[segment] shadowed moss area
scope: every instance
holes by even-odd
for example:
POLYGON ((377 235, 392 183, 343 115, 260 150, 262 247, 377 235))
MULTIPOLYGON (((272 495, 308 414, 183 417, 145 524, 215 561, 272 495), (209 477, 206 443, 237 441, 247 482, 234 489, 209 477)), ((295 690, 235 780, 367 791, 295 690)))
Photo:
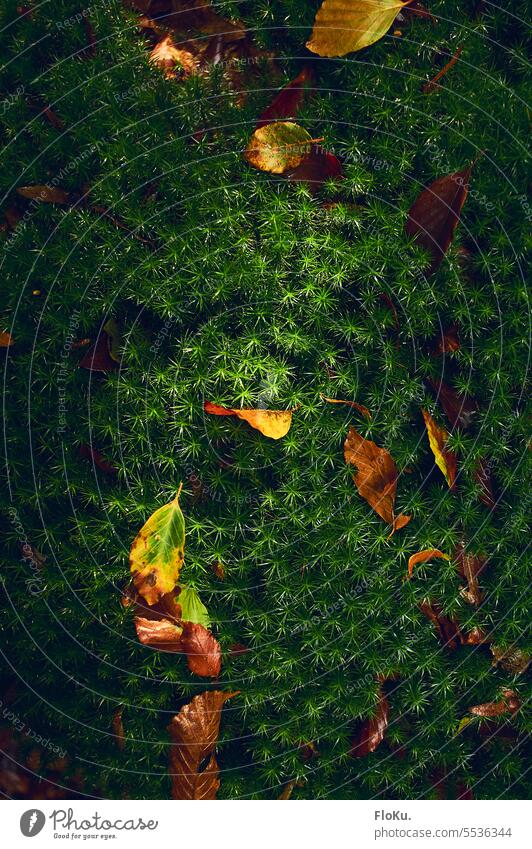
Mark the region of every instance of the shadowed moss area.
POLYGON ((292 798, 435 798, 471 789, 475 798, 528 798, 525 710, 494 720, 503 732, 482 734, 477 720, 456 734, 469 706, 497 700, 505 687, 527 698, 527 679, 495 665, 488 644, 445 649, 419 604, 429 597, 467 633, 480 626, 498 646, 531 650, 525 596, 528 588, 529 422, 525 409, 530 317, 523 261, 529 239, 526 2, 502 10, 489 3, 475 16, 473 3, 431 2, 437 25, 418 17, 395 25, 401 32, 344 59, 323 60, 304 49, 319 2, 221 2, 219 14, 246 22, 258 47, 276 55, 243 70, 245 98, 234 92, 219 66, 202 75, 169 81, 152 65, 135 15, 113 0, 87 7, 96 42, 89 56, 81 2, 44 2, 30 15, 19 15, 16 0, 5 0, 0 15, 3 30, 1 207, 22 216, 16 228, 0 234, 4 326, 15 338, 5 358, 5 466, 8 482, 1 495, 7 542, 2 555, 5 670, 19 679, 14 710, 63 749, 85 776, 83 793, 110 798, 169 798, 167 723, 183 703, 207 688, 241 691, 224 708, 217 756, 222 770, 219 798, 277 798, 285 782, 298 779, 292 798), (223 652, 222 676, 215 684, 190 673, 183 658, 142 647, 120 596, 129 578, 128 552, 135 535, 152 513, 173 498, 181 482, 187 544, 180 579, 195 587, 206 605, 223 652), (315 73, 315 93, 303 103, 296 120, 342 160, 345 179, 318 192, 251 168, 242 155, 261 112, 306 63, 315 73), (436 274, 426 275, 428 257, 404 233, 407 211, 426 183, 467 166, 479 156, 454 242, 436 274), (358 494, 342 452, 349 425, 390 452, 399 470, 396 510, 414 518, 388 540, 389 528, 358 494), (428 382, 443 379, 478 402, 471 428, 449 437, 459 457, 458 491, 450 492, 429 448, 420 407, 450 428, 428 382), (205 400, 228 407, 295 409, 291 429, 282 439, 271 441, 239 419, 205 415, 205 400), (111 316, 123 330, 122 366, 104 374, 77 367, 87 349, 72 344, 94 336, 111 316), (377 711, 380 677, 385 679, 390 721, 383 744, 363 759, 348 756, 357 726, 377 711), (479 608, 464 600, 453 554, 462 539, 490 560, 480 580, 485 599, 479 608), (109 214, 96 214, 86 203, 54 204, 23 201, 15 188, 53 182, 109 214), (499 502, 493 511, 481 503, 475 473, 480 459, 489 464, 499 502), (412 581, 404 581, 410 554, 434 547, 452 556, 416 567, 412 581), (444 357, 432 353, 443 328, 459 327, 460 348, 444 357), (420 89, 461 45, 461 58, 430 96, 420 89), (80 457, 80 446, 90 443, 116 466, 116 477, 80 457), (117 749, 110 722, 120 704, 127 738, 124 752, 117 749), (348 406, 326 404, 321 397, 354 399, 373 413, 369 422, 348 406), (47 560, 39 565, 20 557, 20 544, 35 545, 47 560), (48 105, 65 125, 58 129, 41 112, 48 105), (217 561, 225 564, 225 580, 216 576, 217 561), (308 759, 307 743, 320 753, 308 759))

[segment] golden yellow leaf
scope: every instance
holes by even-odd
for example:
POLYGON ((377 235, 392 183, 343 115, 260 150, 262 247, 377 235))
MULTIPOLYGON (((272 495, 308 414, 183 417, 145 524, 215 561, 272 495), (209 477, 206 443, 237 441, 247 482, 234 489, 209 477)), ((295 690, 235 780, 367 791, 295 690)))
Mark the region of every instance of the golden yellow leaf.
POLYGON ((282 174, 287 171, 296 168, 311 151, 312 138, 304 128, 293 122, 287 121, 280 121, 257 128, 252 135, 244 155, 249 164, 258 169, 276 174, 282 174))
POLYGON ((292 420, 292 410, 282 411, 271 410, 228 408, 222 407, 207 401, 204 405, 205 412, 220 416, 229 416, 234 415, 247 422, 266 436, 273 439, 279 439, 286 435, 290 428, 292 420))
POLYGON ((184 558, 185 525, 179 502, 180 487, 174 500, 155 511, 141 529, 133 542, 130 553, 130 567, 136 589, 149 605, 155 604, 166 594, 174 590, 184 558))
POLYGON ((311 37, 306 45, 309 50, 323 57, 338 57, 364 48, 374 43, 384 36, 393 23, 397 15, 411 0, 404 2, 400 0, 325 0, 317 13, 311 37))
POLYGON ((426 427, 430 446, 435 458, 436 465, 440 468, 447 482, 450 489, 454 489, 457 471, 457 458, 454 452, 446 450, 445 446, 448 439, 449 435, 445 429, 438 426, 430 414, 422 408, 422 412, 426 427))

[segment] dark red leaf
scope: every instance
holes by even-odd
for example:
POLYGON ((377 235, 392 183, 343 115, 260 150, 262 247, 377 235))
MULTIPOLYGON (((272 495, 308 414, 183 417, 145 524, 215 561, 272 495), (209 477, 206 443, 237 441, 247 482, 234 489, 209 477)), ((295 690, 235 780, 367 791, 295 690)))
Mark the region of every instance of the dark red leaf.
POLYGON ((467 430, 471 425, 474 415, 477 410, 477 404, 473 399, 466 395, 461 396, 457 392, 442 381, 429 379, 429 382, 435 393, 451 425, 460 429, 467 430))
POLYGON ((480 500, 489 510, 494 510, 497 505, 497 501, 494 493, 490 465, 484 458, 480 458, 477 463, 474 473, 474 478, 480 489, 480 500))
POLYGON ((435 355, 440 355, 446 353, 454 352, 460 349, 461 345, 458 333, 458 329, 456 325, 453 325, 443 332, 435 346, 433 353, 435 355))
POLYGON ((433 259, 428 273, 434 272, 440 264, 453 239, 463 206, 467 197, 472 166, 461 171, 439 178, 423 190, 410 209, 405 229, 408 235, 415 238, 416 243, 432 255, 433 259))
POLYGON ((311 191, 318 191, 326 180, 331 179, 343 179, 342 165, 336 156, 326 151, 318 145, 313 145, 312 152, 294 169, 288 175, 288 180, 292 182, 305 182, 311 191))
POLYGON ((463 637, 458 624, 455 620, 444 615, 439 605, 429 600, 424 600, 420 605, 421 610, 434 625, 444 646, 451 650, 455 650, 463 643, 463 637))
POLYGON ((313 83, 313 73, 310 67, 306 66, 288 85, 283 88, 261 115, 257 123, 257 128, 277 120, 281 120, 294 117, 302 103, 309 85, 313 83))
POLYGON ((354 737, 352 743, 350 754, 353 757, 363 757, 376 750, 382 741, 384 737, 388 723, 389 704, 384 694, 380 691, 378 704, 375 716, 363 723, 354 737))
POLYGON ((104 330, 100 330, 96 341, 85 354, 79 364, 79 367, 92 371, 108 372, 117 370, 120 366, 111 356, 110 352, 111 344, 111 340, 108 334, 104 330))

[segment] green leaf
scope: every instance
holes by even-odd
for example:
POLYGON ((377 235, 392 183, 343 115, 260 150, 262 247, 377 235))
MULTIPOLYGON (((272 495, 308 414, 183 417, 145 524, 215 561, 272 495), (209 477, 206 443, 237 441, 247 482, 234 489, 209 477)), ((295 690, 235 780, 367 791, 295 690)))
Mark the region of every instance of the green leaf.
POLYGON ((206 629, 210 628, 210 621, 207 608, 201 601, 197 592, 190 586, 179 584, 181 591, 177 599, 177 601, 181 608, 182 613, 181 615, 182 621, 190 622, 203 625, 206 629))

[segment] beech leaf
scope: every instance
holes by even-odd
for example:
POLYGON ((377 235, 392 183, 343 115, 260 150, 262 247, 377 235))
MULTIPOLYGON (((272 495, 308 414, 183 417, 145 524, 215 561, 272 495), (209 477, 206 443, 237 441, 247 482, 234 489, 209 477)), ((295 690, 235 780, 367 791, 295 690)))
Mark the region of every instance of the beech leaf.
POLYGON ((282 174, 289 170, 297 167, 310 152, 311 136, 304 128, 293 122, 281 121, 259 127, 254 131, 244 155, 249 164, 260 170, 275 174, 282 174))
POLYGON ((473 399, 466 395, 460 395, 456 391, 440 380, 437 381, 430 379, 429 382, 435 393, 452 427, 467 430, 470 426, 477 408, 477 404, 473 399))
POLYGON ((286 435, 290 428, 292 420, 292 410, 284 411, 253 409, 225 408, 208 401, 204 403, 204 409, 207 413, 220 416, 230 416, 234 415, 247 422, 253 427, 265 435, 273 439, 279 439, 286 435))
POLYGON ((218 677, 221 670, 221 649, 218 642, 207 628, 198 623, 184 621, 181 642, 182 651, 186 654, 190 671, 202 677, 218 677))
POLYGON ((364 439, 352 426, 344 444, 344 455, 346 463, 355 465, 358 471, 354 477, 354 481, 359 493, 383 520, 389 523, 392 527, 392 534, 398 529, 405 526, 412 517, 402 514, 396 517, 394 511, 397 483, 397 470, 395 462, 387 450, 379 447, 372 441, 364 439))
POLYGON ((455 619, 452 619, 443 614, 441 607, 437 604, 427 599, 419 604, 422 611, 433 624, 443 645, 450 650, 456 650, 463 642, 463 636, 459 626, 455 619))
POLYGON ((512 714, 519 710, 521 706, 521 701, 518 695, 515 691, 507 689, 502 692, 503 698, 496 702, 491 702, 473 706, 468 709, 471 714, 483 717, 491 717, 504 715, 509 713, 512 714))
POLYGON ((180 488, 173 501, 156 510, 140 530, 133 542, 130 552, 130 568, 136 588, 149 605, 153 605, 167 593, 171 592, 175 587, 184 558, 185 528, 184 518, 179 503, 180 488))
POLYGON ((457 458, 454 452, 446 450, 445 446, 448 439, 449 435, 445 429, 439 426, 428 412, 422 409, 422 412, 426 427, 429 440, 430 447, 434 455, 436 464, 443 474, 450 489, 455 489, 455 484, 457 472, 457 458))
POLYGON ((196 590, 191 587, 181 584, 178 585, 180 591, 178 597, 178 602, 181 609, 181 617, 184 622, 196 623, 208 628, 210 627, 210 621, 207 609, 201 600, 196 590))
POLYGON ((173 652, 182 652, 183 650, 181 639, 183 628, 168 620, 164 619, 155 620, 137 616, 135 619, 135 626, 138 638, 142 644, 162 651, 173 652))
POLYGON ((376 750, 384 738, 388 722, 389 704, 381 689, 379 691, 379 698, 376 711, 375 716, 364 722, 353 739, 350 754, 353 757, 363 757, 376 750))
POLYGON ((520 649, 516 648, 505 648, 494 645, 491 645, 491 651, 494 657, 493 665, 499 664, 503 669, 516 675, 524 673, 530 664, 531 660, 531 655, 520 649))
POLYGON ((369 419, 371 419, 371 414, 368 408, 352 400, 336 399, 329 398, 322 395, 323 400, 329 403, 334 404, 345 404, 351 406, 364 416, 369 419))
POLYGON ((177 715, 173 717, 168 727, 172 743, 170 751, 170 773, 172 781, 172 798, 179 800, 214 800, 220 785, 219 776, 219 769, 214 752, 219 733, 221 710, 225 702, 237 694, 236 692, 207 691, 191 699, 190 703, 183 706, 177 715), (200 770, 204 761, 208 761, 205 769, 200 770))
POLYGON ((407 235, 414 237, 417 244, 429 252, 433 259, 428 273, 435 271, 441 262, 453 239, 463 206, 467 197, 472 166, 466 169, 438 179, 422 191, 410 209, 405 227, 407 235))
POLYGON ((326 180, 333 179, 343 179, 343 174, 342 165, 339 159, 333 154, 325 150, 319 145, 313 144, 309 154, 303 158, 300 164, 287 174, 288 182, 301 182, 305 183, 311 192, 317 192, 326 180))
POLYGON ((257 127, 276 121, 294 117, 302 103, 309 84, 313 83, 313 73, 311 68, 307 66, 303 68, 301 72, 279 92, 272 102, 262 113, 257 123, 257 127))
POLYGON ((427 549, 410 556, 408 563, 408 577, 412 577, 414 566, 418 564, 426 562, 431 559, 440 558, 450 561, 450 557, 446 554, 437 549, 427 549))
POLYGON ((399 13, 411 1, 402 2, 396 0, 328 0, 324 0, 316 16, 311 37, 306 45, 308 49, 322 57, 339 57, 366 47, 374 43, 384 36, 399 13))

